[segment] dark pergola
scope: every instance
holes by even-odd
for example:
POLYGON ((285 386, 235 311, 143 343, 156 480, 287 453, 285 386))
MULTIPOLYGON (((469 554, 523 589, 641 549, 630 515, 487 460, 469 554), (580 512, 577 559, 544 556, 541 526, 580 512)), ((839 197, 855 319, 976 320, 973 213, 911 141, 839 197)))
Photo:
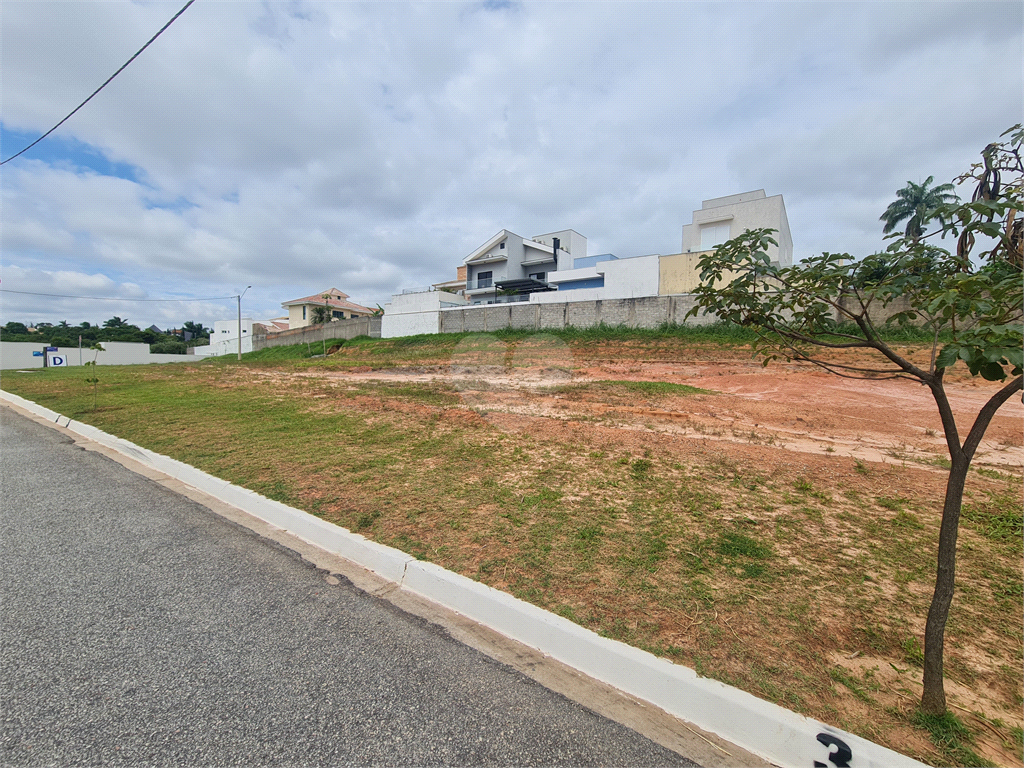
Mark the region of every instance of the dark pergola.
POLYGON ((513 291, 518 294, 549 291, 554 290, 548 283, 532 278, 518 278, 514 279, 508 279, 495 282, 495 287, 500 290, 509 291, 513 291))

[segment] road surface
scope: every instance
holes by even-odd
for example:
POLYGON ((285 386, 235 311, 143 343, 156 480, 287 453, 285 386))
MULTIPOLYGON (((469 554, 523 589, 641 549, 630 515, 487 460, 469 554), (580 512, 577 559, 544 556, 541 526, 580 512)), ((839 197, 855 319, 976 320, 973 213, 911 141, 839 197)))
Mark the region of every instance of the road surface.
POLYGON ((292 552, 101 456, 84 450, 63 435, 0 406, 0 597, 0 764, 7 765, 446 765, 695 765, 683 757, 583 707, 453 639, 445 631, 312 566, 292 552))

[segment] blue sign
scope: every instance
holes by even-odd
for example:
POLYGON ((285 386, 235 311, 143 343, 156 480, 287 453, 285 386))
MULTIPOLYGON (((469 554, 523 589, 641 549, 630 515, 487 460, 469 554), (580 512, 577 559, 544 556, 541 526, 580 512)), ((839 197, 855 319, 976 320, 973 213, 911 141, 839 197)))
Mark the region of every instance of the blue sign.
POLYGON ((50 347, 46 347, 45 350, 47 352, 54 352, 58 351, 58 347, 52 346, 50 347))
POLYGON ((41 351, 33 351, 33 353, 32 353, 34 357, 41 357, 45 354, 41 351))

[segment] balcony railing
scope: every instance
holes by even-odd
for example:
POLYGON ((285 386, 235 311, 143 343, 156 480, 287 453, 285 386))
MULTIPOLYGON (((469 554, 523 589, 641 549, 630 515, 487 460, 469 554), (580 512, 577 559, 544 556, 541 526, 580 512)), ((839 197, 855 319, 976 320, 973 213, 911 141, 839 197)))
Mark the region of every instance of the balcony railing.
POLYGON ((484 279, 472 280, 467 281, 467 290, 489 288, 493 287, 493 278, 482 278, 484 279))

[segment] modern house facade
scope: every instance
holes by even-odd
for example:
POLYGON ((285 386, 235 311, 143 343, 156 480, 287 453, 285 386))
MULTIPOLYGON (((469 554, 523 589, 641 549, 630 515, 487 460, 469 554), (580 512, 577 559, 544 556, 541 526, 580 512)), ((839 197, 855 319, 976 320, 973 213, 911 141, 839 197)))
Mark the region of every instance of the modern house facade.
POLYGON ((692 223, 682 227, 682 253, 706 252, 749 229, 770 228, 777 230, 778 246, 771 246, 768 254, 772 262, 784 266, 792 266, 793 244, 782 194, 767 197, 764 189, 702 201, 702 208, 692 212, 692 223))
POLYGON ((512 301, 527 301, 530 294, 555 290, 547 278, 551 272, 573 268, 573 257, 586 257, 587 242, 585 237, 572 230, 565 230, 527 238, 503 229, 465 258, 464 263, 467 269, 465 295, 472 304, 491 304, 512 301))

